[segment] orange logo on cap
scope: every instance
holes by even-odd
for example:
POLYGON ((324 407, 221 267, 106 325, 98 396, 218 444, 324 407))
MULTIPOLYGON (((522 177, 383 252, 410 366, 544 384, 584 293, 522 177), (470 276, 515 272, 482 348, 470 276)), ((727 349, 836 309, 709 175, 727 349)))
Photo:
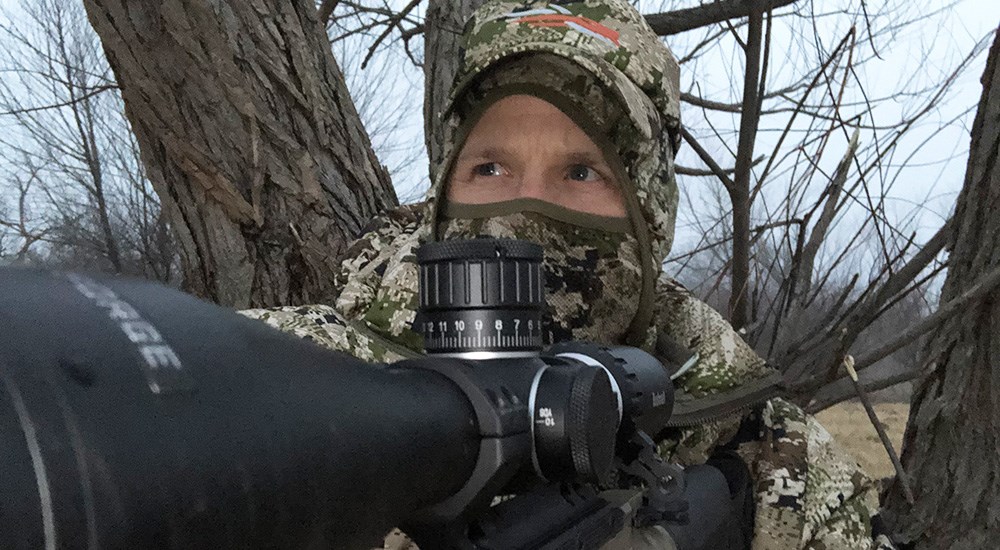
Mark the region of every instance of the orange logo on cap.
POLYGON ((550 8, 544 8, 510 13, 505 17, 519 23, 523 23, 535 27, 558 27, 569 28, 607 43, 610 46, 619 46, 619 33, 594 20, 585 17, 573 15, 563 8, 555 6, 550 8))

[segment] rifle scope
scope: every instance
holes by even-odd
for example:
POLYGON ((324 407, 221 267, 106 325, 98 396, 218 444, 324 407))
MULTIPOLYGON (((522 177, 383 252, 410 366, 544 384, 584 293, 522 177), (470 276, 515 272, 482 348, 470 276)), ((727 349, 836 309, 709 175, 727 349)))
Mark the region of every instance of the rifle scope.
POLYGON ((0 414, 0 522, 1 548, 240 548, 369 547, 415 511, 444 499, 463 486, 476 462, 480 438, 472 406, 463 392, 446 378, 428 370, 374 366, 328 350, 177 291, 145 282, 7 268, 0 270, 0 414))
MULTIPOLYGON (((648 411, 629 408, 647 388, 670 387, 665 372, 653 358, 611 357, 619 370, 598 369, 576 358, 539 355, 499 357, 487 361, 431 356, 390 365, 374 365, 320 347, 175 290, 147 282, 3 267, 0 271, 0 463, 5 468, 0 480, 0 548, 108 547, 165 548, 325 547, 369 548, 392 527, 403 525, 432 543, 439 525, 453 525, 480 512, 515 478, 533 470, 556 480, 600 478, 610 461, 620 409, 635 416, 648 411)), ((659 411, 671 404, 654 397, 659 411)))

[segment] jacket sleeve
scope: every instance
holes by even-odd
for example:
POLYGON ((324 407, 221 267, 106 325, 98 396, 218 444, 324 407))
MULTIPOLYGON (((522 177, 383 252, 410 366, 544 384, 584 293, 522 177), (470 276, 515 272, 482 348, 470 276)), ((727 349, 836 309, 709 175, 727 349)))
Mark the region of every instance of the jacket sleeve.
POLYGON ((310 341, 332 350, 346 353, 364 361, 379 363, 400 361, 406 357, 397 351, 381 338, 358 323, 348 321, 333 308, 325 305, 303 306, 253 309, 238 311, 244 316, 264 322, 272 327, 310 341))
POLYGON ((756 482, 756 523, 754 549, 786 548, 819 549, 847 548, 858 549, 893 548, 887 538, 875 536, 872 519, 878 514, 878 499, 875 485, 855 461, 834 440, 817 420, 797 406, 782 399, 771 399, 759 413, 759 438, 738 446, 738 451, 749 464, 756 482))
MULTIPOLYGON (((703 463, 716 447, 725 444, 733 445, 750 467, 756 488, 755 549, 893 548, 886 537, 873 537, 873 519, 879 511, 875 485, 853 458, 840 447, 816 419, 791 402, 776 397, 764 403, 748 415, 715 421, 683 430, 676 441, 661 443, 661 452, 682 463, 703 463), (740 441, 732 441, 738 432, 740 441)), ((679 344, 698 354, 698 361, 692 369, 678 379, 678 389, 695 398, 727 391, 772 372, 767 365, 716 311, 673 281, 661 281, 658 328, 679 344)))
POLYGON ((421 341, 409 328, 414 312, 411 302, 416 282, 416 272, 406 260, 419 240, 415 232, 422 204, 402 206, 372 221, 364 234, 349 246, 339 272, 335 274, 337 293, 328 304, 266 308, 241 311, 243 315, 263 321, 273 327, 312 341, 327 348, 346 353, 366 361, 377 362, 392 362, 410 356, 420 348, 421 341))
MULTIPOLYGON (((404 205, 372 221, 364 234, 350 245, 344 255, 344 260, 336 277, 339 293, 334 303, 337 310, 348 319, 358 319, 366 316, 378 301, 384 300, 385 286, 415 285, 408 291, 415 292, 416 280, 398 277, 398 271, 405 271, 407 256, 412 256, 420 238, 419 229, 424 203, 413 205, 404 205)), ((400 304, 399 309, 406 306, 400 304)))

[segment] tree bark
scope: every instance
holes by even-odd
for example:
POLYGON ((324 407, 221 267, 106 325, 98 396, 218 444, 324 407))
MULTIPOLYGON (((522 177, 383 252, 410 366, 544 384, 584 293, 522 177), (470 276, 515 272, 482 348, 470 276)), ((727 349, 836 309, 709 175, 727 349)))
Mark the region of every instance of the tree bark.
POLYGON ((374 155, 311 1, 266 2, 262 0, 166 0, 158 3, 139 0, 85 0, 88 17, 100 37, 117 80, 151 180, 169 217, 180 248, 185 290, 221 304, 240 308, 292 304, 323 300, 332 290, 332 273, 346 244, 373 217, 398 203, 387 174, 374 155))
POLYGON ((443 139, 441 117, 447 101, 451 86, 458 71, 460 62, 461 40, 465 22, 479 6, 483 4, 484 0, 430 0, 425 15, 424 52, 425 96, 424 107, 425 137, 430 163, 430 175, 433 180, 435 170, 441 161, 443 139))
MULTIPOLYGON (((884 514, 896 538, 917 548, 990 549, 1000 538, 1000 489, 1000 363, 1000 301, 995 290, 944 322, 929 341, 925 351, 932 368, 915 390, 903 445, 902 462, 916 492, 916 505, 908 507, 897 482, 889 487, 884 514)), ((955 229, 950 244, 949 272, 941 293, 941 303, 947 303, 1000 264, 1000 218, 995 214, 1000 208, 1000 113, 1000 35, 997 31, 982 80, 984 89, 971 133, 971 146, 964 186, 958 198, 954 219, 955 229)))

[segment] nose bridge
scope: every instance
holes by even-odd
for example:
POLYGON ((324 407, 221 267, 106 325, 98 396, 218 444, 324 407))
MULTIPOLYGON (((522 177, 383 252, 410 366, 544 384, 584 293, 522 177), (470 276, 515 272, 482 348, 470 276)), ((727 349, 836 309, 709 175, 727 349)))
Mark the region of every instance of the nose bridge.
POLYGON ((521 175, 518 194, 519 198, 534 198, 551 202, 552 198, 550 196, 555 188, 554 182, 549 181, 552 176, 543 155, 534 155, 530 162, 525 163, 521 175))

